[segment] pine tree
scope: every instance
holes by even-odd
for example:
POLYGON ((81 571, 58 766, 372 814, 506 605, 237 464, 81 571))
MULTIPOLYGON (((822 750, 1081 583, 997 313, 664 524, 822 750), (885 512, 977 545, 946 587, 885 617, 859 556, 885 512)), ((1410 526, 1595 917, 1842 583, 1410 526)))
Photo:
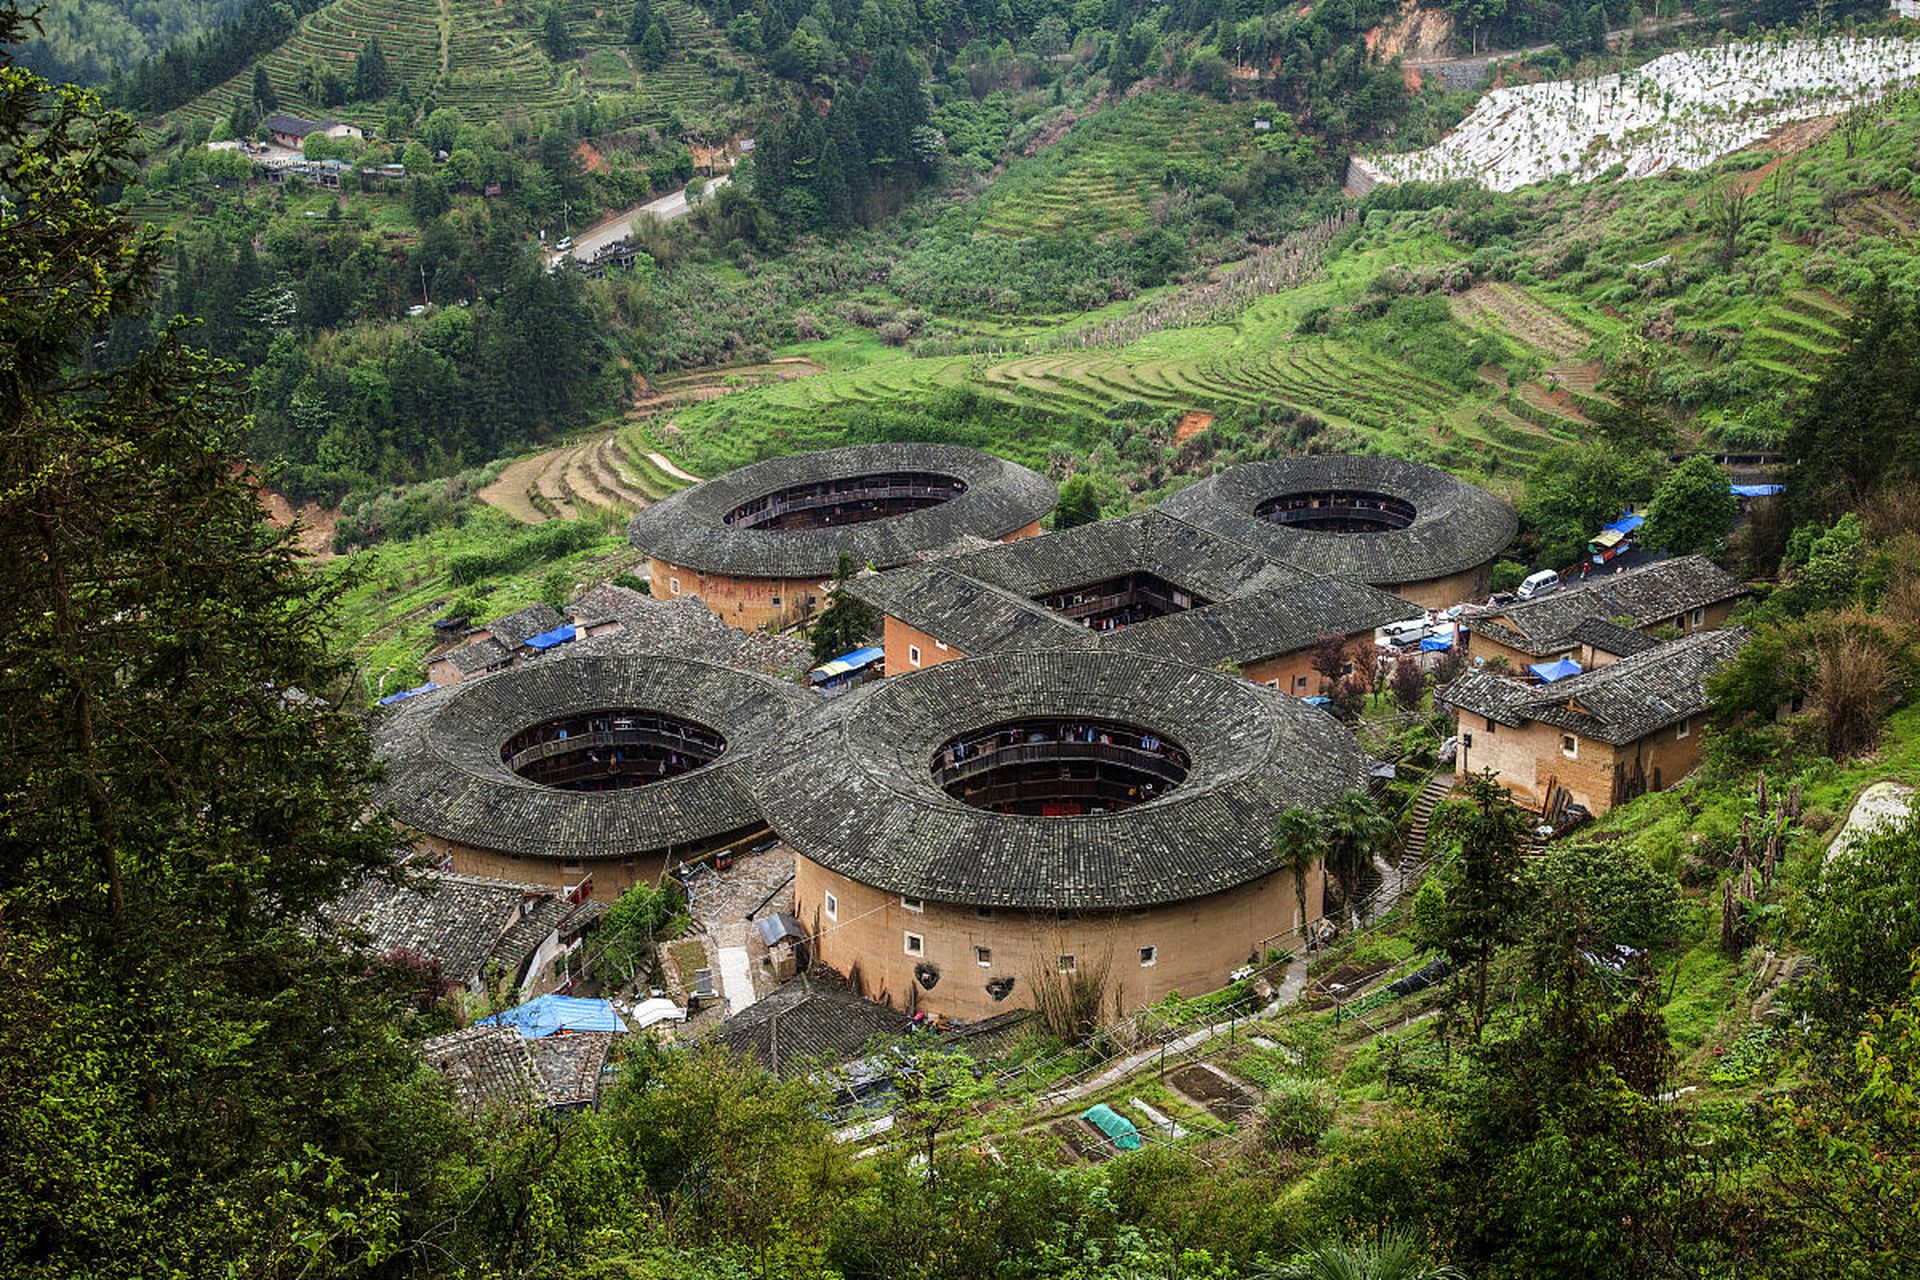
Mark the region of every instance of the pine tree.
POLYGON ((654 22, 649 0, 637 0, 629 21, 627 39, 628 45, 638 45, 643 42, 646 34, 654 22))
POLYGON ((279 106, 278 98, 265 69, 264 65, 256 64, 254 71, 252 93, 252 101, 256 114, 264 117, 277 111, 279 106))
POLYGON ((390 90, 392 77, 378 37, 370 37, 355 61, 354 82, 354 95, 357 100, 371 102, 385 97, 390 90))
POLYGON ((823 146, 815 180, 815 194, 819 203, 822 227, 842 231, 852 225, 853 218, 846 171, 838 145, 829 137, 823 146))
POLYGON ((564 9, 559 3, 548 7, 543 25, 543 44, 550 57, 556 62, 572 58, 577 52, 567 21, 564 9))
POLYGON ((639 54, 643 66, 649 70, 656 70, 665 63, 667 52, 666 40, 663 34, 663 24, 656 19, 647 29, 640 43, 639 54))

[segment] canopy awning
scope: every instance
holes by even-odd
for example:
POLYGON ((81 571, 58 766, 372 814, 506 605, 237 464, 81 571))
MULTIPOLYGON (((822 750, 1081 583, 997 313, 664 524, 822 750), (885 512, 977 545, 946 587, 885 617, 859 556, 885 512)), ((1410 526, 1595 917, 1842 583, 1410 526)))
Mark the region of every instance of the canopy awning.
POLYGON ((543 651, 574 640, 577 634, 576 627, 572 624, 566 624, 535 636, 525 642, 527 648, 537 651, 543 651))
POLYGON ((1452 635, 1445 636, 1430 636, 1422 639, 1420 646, 1421 650, 1426 652, 1447 651, 1453 649, 1454 639, 1452 635))
POLYGON ((796 917, 786 912, 760 918, 754 921, 755 928, 762 941, 770 947, 786 939, 805 939, 805 931, 796 917))
POLYGON ((813 669, 808 676, 812 682, 818 683, 863 669, 884 658, 884 649, 880 647, 865 647, 850 652, 813 669))
POLYGON ((1549 683, 1580 674, 1583 668, 1571 658, 1562 658, 1550 663, 1531 664, 1527 669, 1544 682, 1549 683))
POLYGON ((1750 498, 1777 495, 1785 491, 1784 484, 1731 484, 1730 491, 1735 497, 1750 498))
POLYGON ((1614 529, 1607 529, 1589 541, 1589 547, 1595 551, 1611 548, 1624 540, 1626 535, 1614 529))
POLYGON ((1623 536, 1633 533, 1645 523, 1645 515, 1630 512, 1626 512, 1614 521, 1604 526, 1603 531, 1613 531, 1623 536))

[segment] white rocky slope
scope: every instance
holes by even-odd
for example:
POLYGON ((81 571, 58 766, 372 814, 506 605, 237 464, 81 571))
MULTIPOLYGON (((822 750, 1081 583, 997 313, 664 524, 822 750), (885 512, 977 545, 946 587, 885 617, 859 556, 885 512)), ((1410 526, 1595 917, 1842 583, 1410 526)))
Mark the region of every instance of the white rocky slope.
POLYGON ((1852 103, 1875 99, 1920 80, 1920 39, 1832 37, 1783 41, 1770 37, 1666 55, 1626 74, 1495 89, 1443 141, 1423 151, 1355 159, 1356 168, 1380 182, 1470 179, 1502 192, 1566 174, 1584 182, 1621 163, 1630 177, 1643 177, 1671 168, 1694 169, 1759 140, 1786 123, 1843 111, 1852 103))

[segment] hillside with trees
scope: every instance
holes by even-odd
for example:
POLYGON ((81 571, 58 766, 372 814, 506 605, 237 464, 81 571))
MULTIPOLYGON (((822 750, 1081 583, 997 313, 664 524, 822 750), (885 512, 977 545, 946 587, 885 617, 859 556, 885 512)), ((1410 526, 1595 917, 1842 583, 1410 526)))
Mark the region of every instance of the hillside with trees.
MULTIPOLYGON (((1399 6, 1356 0, 1291 7, 700 4, 309 4, 94 12, 81 0, 40 35, 0 6, 1 718, 16 758, 0 790, 0 1276, 765 1278, 1264 1279, 1289 1276, 1845 1278, 1920 1275, 1920 818, 1851 830, 1856 804, 1920 777, 1920 289, 1915 274, 1920 98, 1905 92, 1682 173, 1519 188, 1413 183, 1343 196, 1346 155, 1430 145, 1476 96, 1367 51, 1399 6), (618 1056, 597 1108, 545 1119, 462 1112, 417 1046, 506 997, 455 998, 417 953, 371 950, 321 911, 349 885, 407 874, 373 805, 367 704, 423 681, 435 618, 483 619, 639 577, 623 517, 702 474, 821 445, 907 439, 976 444, 1061 480, 1060 529, 1131 511, 1228 464, 1314 449, 1426 459, 1510 497, 1522 528, 1495 581, 1574 564, 1601 523, 1640 506, 1648 547, 1716 558, 1750 584, 1748 648, 1716 678, 1699 770, 1549 844, 1493 784, 1473 777, 1429 818, 1420 801, 1455 729, 1417 665, 1339 699, 1369 754, 1403 763, 1377 803, 1274 829, 1275 859, 1328 857, 1357 924, 1310 956, 1274 952, 1219 991, 1179 993, 1106 1028, 1059 1016, 970 1051, 923 1032, 867 1048, 904 1066, 882 1129, 818 1067, 639 1044, 618 1056), (587 273, 547 248, 645 200, 687 190, 689 216, 631 228, 632 264, 587 273), (308 138, 301 169, 269 182, 237 148, 278 111, 351 121, 371 138, 308 138), (260 488, 317 502, 339 556, 318 565, 261 517, 260 488), (1098 1102, 1168 1119, 1125 1155, 1089 1143, 1077 1116, 1098 1102), (1786 493, 1734 504, 1718 456, 1761 460, 1786 493), (23 69, 87 78, 143 124, 23 69)), ((1673 44, 1880 14, 1765 0, 1710 17, 1531 2, 1449 6, 1461 49, 1547 45, 1499 72, 1518 81, 1621 69, 1673 44)), ((630 894, 602 924, 607 952, 635 972, 659 959, 683 903, 630 894)), ((815 658, 870 638, 871 611, 836 589, 815 658)))

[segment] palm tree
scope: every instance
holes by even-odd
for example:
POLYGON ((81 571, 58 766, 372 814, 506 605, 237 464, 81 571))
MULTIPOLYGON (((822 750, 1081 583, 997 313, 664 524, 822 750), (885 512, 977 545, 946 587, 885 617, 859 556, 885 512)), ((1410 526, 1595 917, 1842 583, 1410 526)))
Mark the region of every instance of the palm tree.
POLYGON ((1309 810, 1296 807, 1283 812, 1274 825, 1272 836, 1272 849, 1277 860, 1293 872, 1298 903, 1298 921, 1302 943, 1305 943, 1307 924, 1307 880, 1312 869, 1326 858, 1327 846, 1321 818, 1309 810))
POLYGON ((1394 832, 1394 823, 1384 816, 1366 793, 1357 789, 1349 789, 1340 795, 1322 818, 1328 866, 1339 880, 1343 896, 1350 904, 1357 892, 1360 871, 1388 849, 1394 832))
POLYGON ((1462 1280, 1463 1273, 1450 1266, 1433 1263, 1411 1234, 1388 1232, 1368 1242, 1352 1245, 1325 1242, 1304 1252, 1294 1262, 1256 1275, 1252 1280, 1462 1280))

